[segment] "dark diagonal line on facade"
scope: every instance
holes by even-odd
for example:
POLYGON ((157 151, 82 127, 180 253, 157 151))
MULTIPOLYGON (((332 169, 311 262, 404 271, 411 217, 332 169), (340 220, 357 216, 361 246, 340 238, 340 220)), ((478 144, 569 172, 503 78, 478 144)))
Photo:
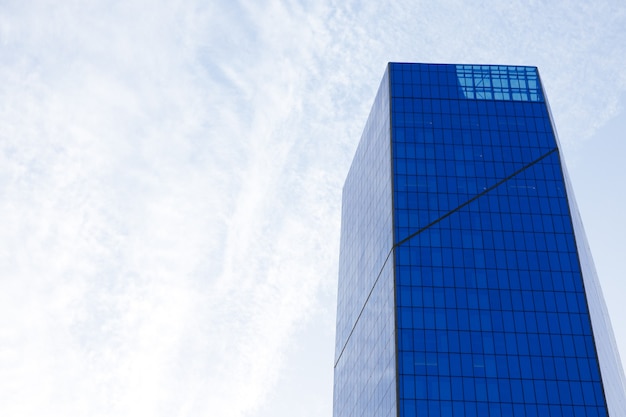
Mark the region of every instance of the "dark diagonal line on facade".
POLYGON ((484 190, 480 193, 445 214, 403 239, 392 247, 392 250, 402 245, 424 231, 438 223, 467 206, 482 196, 493 190, 512 178, 541 161, 559 150, 555 147, 554 149, 543 155, 500 181, 484 190))
POLYGON ((378 274, 359 313, 353 325, 351 330, 342 347, 341 353, 338 356, 335 362, 334 367, 336 367, 343 354, 344 351, 349 342, 356 327, 359 321, 378 282, 392 253, 393 253, 394 248, 393 246, 385 259, 385 261, 378 274))
POLYGON ((558 148, 555 148, 516 171, 510 175, 484 190, 480 193, 418 230, 394 245, 393 245, 382 266, 354 323, 351 330, 342 347, 342 349, 335 362, 334 366, 336 367, 340 360, 346 347, 348 344, 357 325, 380 278, 390 257, 395 249, 413 238, 419 234, 457 212, 514 177, 556 152, 558 152, 558 148))

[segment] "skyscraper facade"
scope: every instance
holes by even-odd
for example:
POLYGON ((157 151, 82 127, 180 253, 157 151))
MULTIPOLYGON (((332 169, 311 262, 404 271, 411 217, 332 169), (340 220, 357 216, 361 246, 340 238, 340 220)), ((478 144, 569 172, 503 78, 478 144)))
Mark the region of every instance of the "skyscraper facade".
POLYGON ((389 63, 387 67, 344 186, 343 198, 335 364, 334 417, 619 417, 626 416, 623 371, 594 268, 565 169, 539 74, 535 67, 389 63))

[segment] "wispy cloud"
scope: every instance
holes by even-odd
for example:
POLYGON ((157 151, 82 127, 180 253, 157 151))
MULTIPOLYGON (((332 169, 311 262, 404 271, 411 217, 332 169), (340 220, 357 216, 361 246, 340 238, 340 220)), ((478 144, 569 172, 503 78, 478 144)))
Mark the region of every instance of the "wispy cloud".
POLYGON ((584 120, 602 122, 615 113, 615 102, 624 89, 624 7, 616 2, 594 3, 594 8, 518 3, 467 6, 461 2, 425 3, 295 2, 270 0, 263 2, 113 2, 91 3, 7 2, 0 11, 0 266, 0 366, 4 398, 0 408, 3 415, 146 415, 205 415, 238 416, 254 414, 279 381, 295 330, 334 307, 331 300, 336 271, 340 192, 347 168, 387 60, 526 63, 540 65, 563 139, 572 143, 587 138, 595 127, 584 120))

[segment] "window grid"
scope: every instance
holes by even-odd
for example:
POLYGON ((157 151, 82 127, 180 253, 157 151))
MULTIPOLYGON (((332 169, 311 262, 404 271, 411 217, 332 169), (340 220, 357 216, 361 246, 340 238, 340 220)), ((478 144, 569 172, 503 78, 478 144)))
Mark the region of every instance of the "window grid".
POLYGON ((452 74, 449 67, 426 66, 419 75, 417 69, 394 71, 392 70, 392 136, 394 212, 394 238, 395 246, 396 302, 400 415, 405 416, 505 416, 542 416, 607 415, 594 345, 559 158, 549 116, 540 91, 536 69, 523 67, 457 66, 452 74), (421 85, 437 82, 437 89, 421 85))

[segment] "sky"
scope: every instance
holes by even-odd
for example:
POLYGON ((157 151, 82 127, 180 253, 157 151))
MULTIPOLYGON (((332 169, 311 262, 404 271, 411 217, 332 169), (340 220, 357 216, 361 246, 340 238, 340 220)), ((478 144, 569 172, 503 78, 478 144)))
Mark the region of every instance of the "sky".
POLYGON ((308 417, 332 415, 332 376, 341 189, 387 61, 537 65, 544 83, 622 356, 626 358, 624 234, 626 123, 626 4, 622 0, 574 1, 492 1, 218 0, 0 1, 0 376, 0 416, 133 416, 308 417))

